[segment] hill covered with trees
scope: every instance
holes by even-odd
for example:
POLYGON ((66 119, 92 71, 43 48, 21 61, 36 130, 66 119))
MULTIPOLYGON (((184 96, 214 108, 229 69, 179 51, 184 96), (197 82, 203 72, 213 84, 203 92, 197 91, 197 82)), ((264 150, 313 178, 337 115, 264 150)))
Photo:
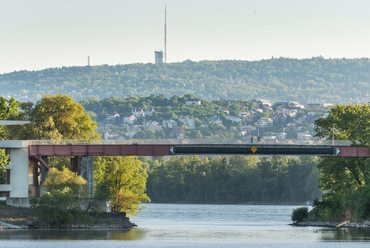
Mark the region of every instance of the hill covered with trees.
POLYGON ((204 61, 196 62, 188 61, 158 65, 154 64, 134 64, 110 66, 106 65, 97 66, 51 68, 39 71, 20 71, 0 75, 0 84, 3 97, 13 97, 17 100, 35 102, 41 99, 43 95, 48 94, 53 95, 58 93, 67 94, 73 97, 75 101, 80 101, 90 96, 94 96, 100 99, 112 97, 142 96, 157 95, 161 94, 168 98, 174 95, 194 94, 198 97, 209 100, 220 99, 248 99, 263 98, 273 101, 298 101, 304 104, 314 102, 329 102, 341 104, 348 103, 363 103, 369 101, 370 76, 370 60, 366 58, 358 59, 325 59, 321 57, 315 57, 310 59, 296 59, 282 58, 257 61, 204 61))

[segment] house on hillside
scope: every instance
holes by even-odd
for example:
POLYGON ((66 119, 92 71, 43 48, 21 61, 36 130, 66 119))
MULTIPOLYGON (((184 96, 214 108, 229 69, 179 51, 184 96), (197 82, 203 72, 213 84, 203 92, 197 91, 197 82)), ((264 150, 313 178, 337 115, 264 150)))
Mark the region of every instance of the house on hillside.
POLYGON ((149 117, 153 116, 154 112, 155 112, 154 109, 155 108, 150 107, 144 110, 144 117, 147 118, 145 117, 149 117))
POLYGON ((271 118, 267 118, 264 117, 260 118, 256 123, 255 121, 255 126, 262 128, 271 127, 273 126, 273 120, 271 118))
POLYGON ((157 121, 149 121, 144 123, 143 122, 143 126, 142 124, 144 130, 148 130, 149 129, 151 130, 158 131, 162 130, 162 125, 161 127, 157 121))
POLYGON ((253 106, 252 108, 251 106, 251 111, 253 111, 255 113, 263 113, 263 110, 258 106, 253 106))
POLYGON ((219 112, 224 113, 227 115, 229 114, 229 110, 227 108, 223 107, 219 107, 218 110, 219 112))
POLYGON ((188 105, 201 105, 201 100, 197 98, 193 99, 191 99, 187 100, 185 104, 188 105))
POLYGON ((123 117, 123 123, 126 124, 133 124, 136 119, 137 119, 135 115, 131 114, 129 114, 123 117))
POLYGON ((171 119, 169 120, 163 120, 162 124, 163 128, 173 128, 177 127, 177 122, 171 119))
POLYGON ((234 116, 229 116, 228 119, 234 123, 235 122, 239 123, 240 121, 241 123, 241 118, 234 116))
POLYGON ((270 118, 273 119, 274 122, 281 123, 286 121, 287 120, 287 116, 283 113, 274 113, 270 115, 270 118))
POLYGON ((240 103, 239 106, 247 110, 248 110, 248 108, 244 103, 240 103))
POLYGON ((239 112, 237 115, 237 117, 243 118, 247 119, 250 115, 250 113, 246 112, 239 112))
POLYGON ((243 135, 243 131, 245 133, 249 133, 257 129, 256 128, 256 127, 249 125, 243 125, 239 127, 239 129, 242 133, 243 135))
POLYGON ((195 123, 193 119, 188 117, 189 116, 187 116, 183 118, 179 118, 179 122, 180 121, 185 124, 188 128, 193 129, 191 128, 195 128, 195 123))
POLYGON ((107 122, 111 122, 119 119, 120 117, 120 115, 116 112, 109 114, 107 118, 106 117, 107 122))
POLYGON ((331 103, 322 103, 319 105, 323 108, 328 108, 333 107, 333 104, 331 103))
POLYGON ((155 113, 154 108, 150 107, 144 110, 141 108, 136 108, 132 110, 132 114, 136 116, 138 118, 143 118, 150 117, 155 113))
POLYGON ((224 124, 222 122, 222 119, 220 117, 216 116, 210 118, 210 123, 215 123, 220 125, 224 124))

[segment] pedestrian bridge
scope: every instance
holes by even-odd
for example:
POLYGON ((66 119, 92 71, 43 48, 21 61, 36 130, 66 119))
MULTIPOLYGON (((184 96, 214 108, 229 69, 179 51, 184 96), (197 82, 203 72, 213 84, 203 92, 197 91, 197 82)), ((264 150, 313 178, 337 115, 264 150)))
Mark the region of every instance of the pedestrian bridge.
MULTIPOLYGON (((0 141, 0 148, 5 148, 10 156, 10 163, 7 167, 7 183, 0 186, 0 198, 15 199, 28 201, 28 196, 38 196, 40 192, 40 185, 43 181, 49 168, 47 159, 51 156, 72 156, 70 169, 81 174, 88 182, 89 188, 93 190, 93 163, 92 156, 162 156, 185 155, 288 155, 299 156, 303 155, 314 156, 341 157, 370 157, 369 148, 364 146, 350 146, 352 142, 339 140, 275 140, 263 140, 259 143, 251 143, 247 140, 239 139, 161 139, 157 140, 35 140, 13 141, 0 141)), ((8 203, 21 206, 25 204, 8 203)))

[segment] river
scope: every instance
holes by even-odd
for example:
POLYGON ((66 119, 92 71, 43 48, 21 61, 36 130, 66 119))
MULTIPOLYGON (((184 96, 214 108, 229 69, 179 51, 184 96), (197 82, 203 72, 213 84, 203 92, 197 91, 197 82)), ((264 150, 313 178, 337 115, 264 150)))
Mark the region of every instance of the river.
POLYGON ((33 248, 60 247, 76 248, 87 247, 91 248, 132 247, 285 247, 370 247, 370 229, 343 229, 312 227, 300 227, 290 226, 292 210, 300 206, 270 205, 222 205, 200 204, 152 204, 144 204, 145 208, 139 212, 139 215, 131 220, 139 226, 135 229, 129 231, 107 230, 59 230, 55 231, 45 230, 8 230, 0 231, 0 248, 29 247, 33 248))

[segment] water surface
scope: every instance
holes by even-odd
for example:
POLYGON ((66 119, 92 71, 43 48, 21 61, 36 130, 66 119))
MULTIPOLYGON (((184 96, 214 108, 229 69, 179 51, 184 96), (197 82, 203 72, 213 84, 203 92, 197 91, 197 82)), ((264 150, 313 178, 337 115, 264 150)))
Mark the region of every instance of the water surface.
POLYGON ((138 216, 130 220, 138 225, 138 228, 129 231, 115 230, 11 230, 0 231, 0 247, 66 247, 70 248, 79 247, 102 247, 106 248, 115 247, 247 247, 368 247, 370 243, 370 229, 352 229, 346 228, 342 229, 313 227, 299 227, 291 226, 291 211, 300 206, 286 206, 232 205, 190 204, 144 204, 146 208, 140 211, 138 216))

